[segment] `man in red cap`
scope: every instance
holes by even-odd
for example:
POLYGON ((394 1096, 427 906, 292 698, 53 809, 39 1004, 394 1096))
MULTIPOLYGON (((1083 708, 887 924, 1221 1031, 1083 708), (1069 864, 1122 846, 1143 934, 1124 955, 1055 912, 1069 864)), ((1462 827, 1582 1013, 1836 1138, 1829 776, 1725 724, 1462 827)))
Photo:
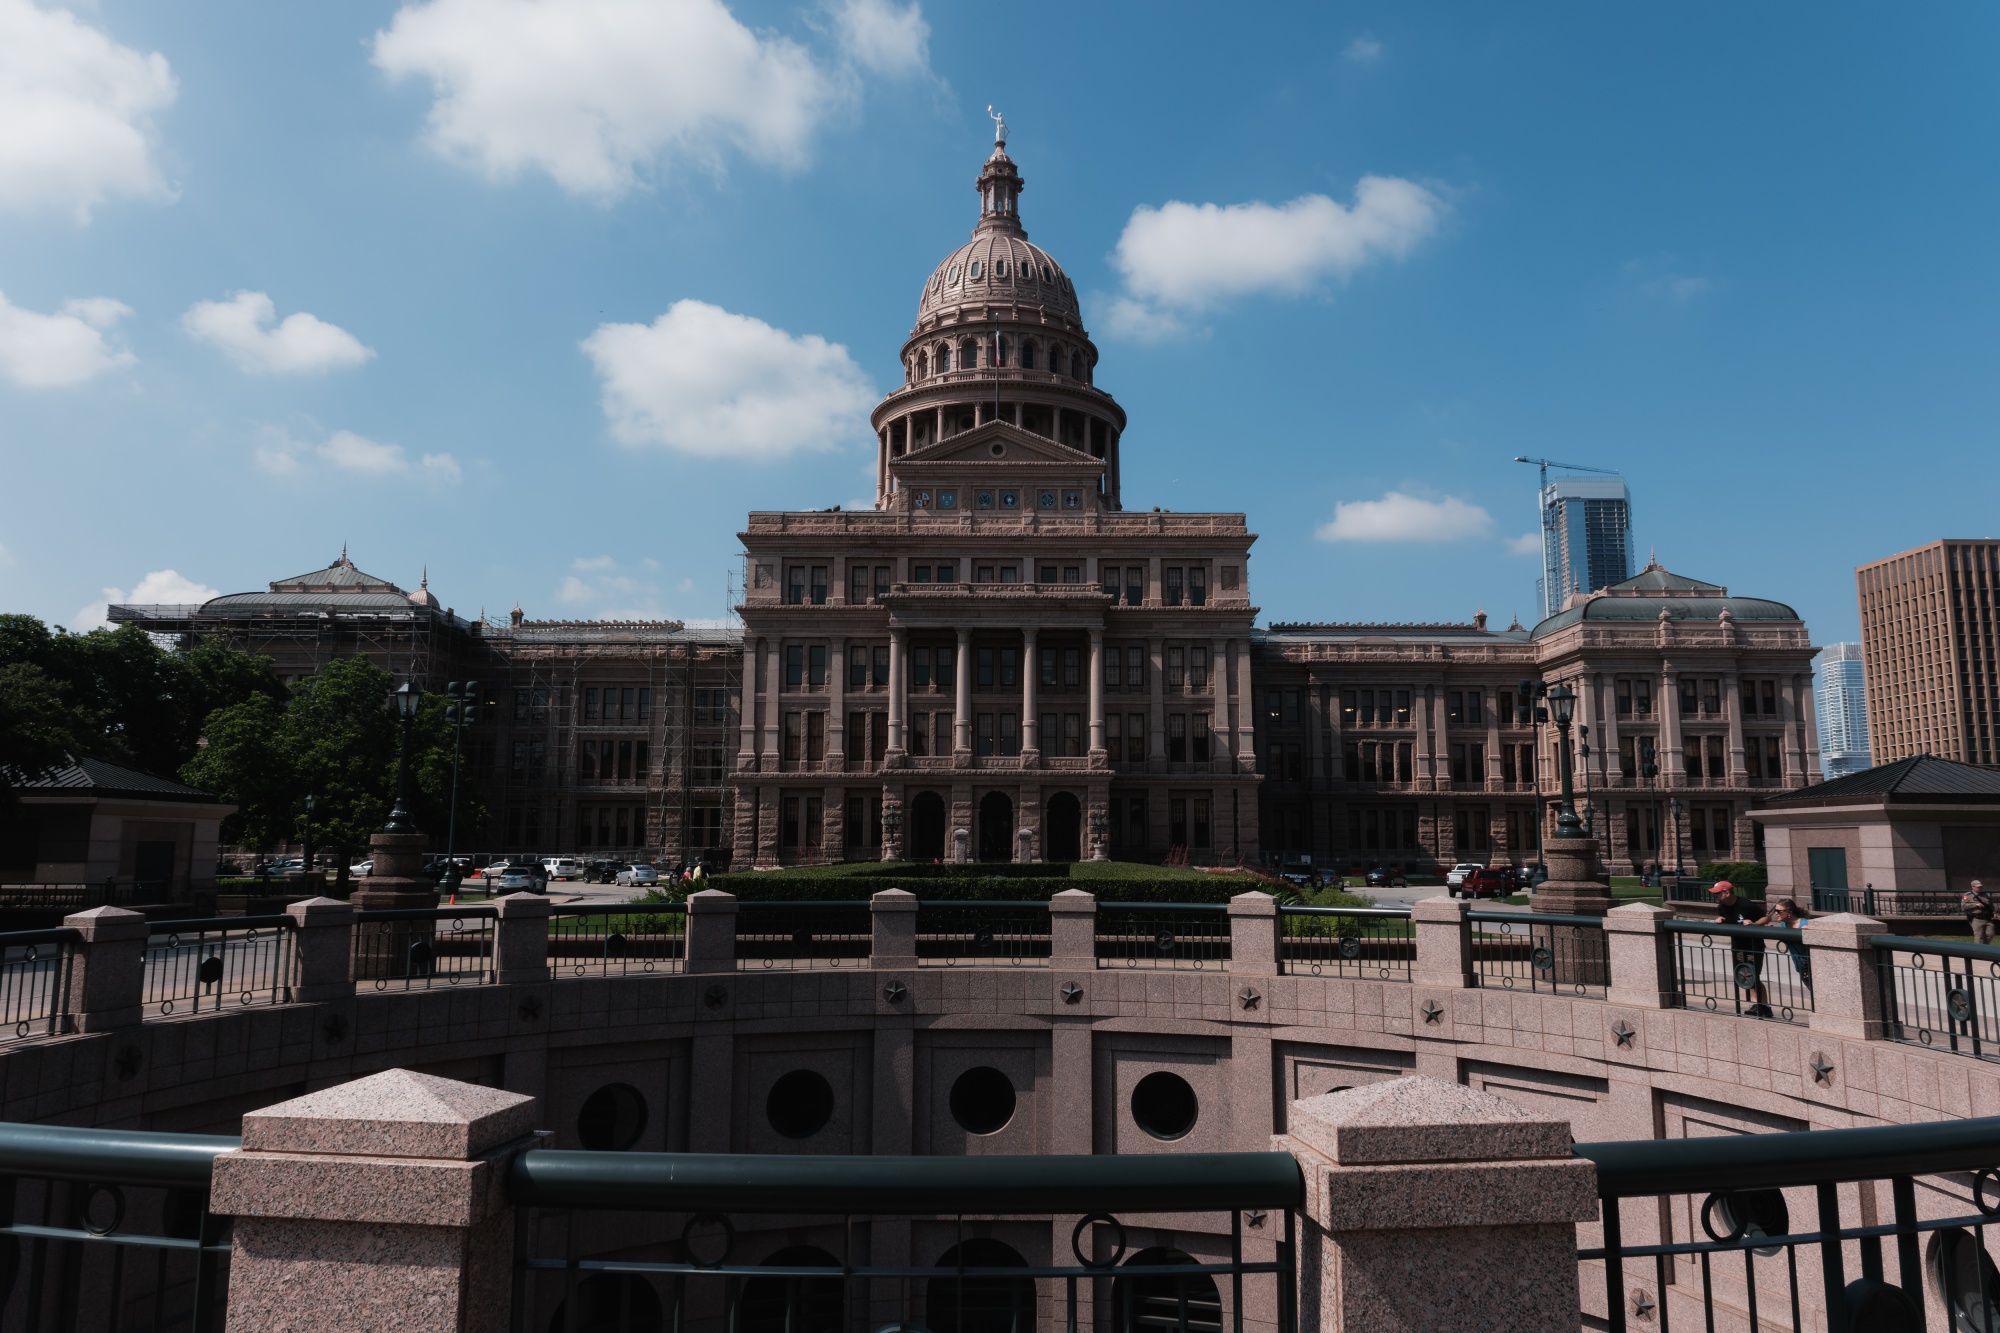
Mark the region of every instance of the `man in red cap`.
MULTIPOLYGON (((1762 975, 1764 953, 1763 940, 1738 938, 1732 948, 1733 971, 1739 988, 1750 991, 1753 1003, 1745 1012, 1750 1016, 1770 1017, 1772 1013, 1762 975), (1752 979, 1748 985, 1743 984, 1746 976, 1752 979)), ((1730 881, 1720 880, 1709 889, 1715 900, 1718 924, 1745 925, 1765 925, 1765 918, 1752 916, 1751 905, 1737 897, 1730 881)))

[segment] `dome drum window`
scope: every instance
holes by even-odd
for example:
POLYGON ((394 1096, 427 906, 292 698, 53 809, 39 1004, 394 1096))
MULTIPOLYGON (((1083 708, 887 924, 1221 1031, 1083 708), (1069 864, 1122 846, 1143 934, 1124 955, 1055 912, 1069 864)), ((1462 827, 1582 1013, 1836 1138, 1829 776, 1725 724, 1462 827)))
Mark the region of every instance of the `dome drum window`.
POLYGON ((995 278, 1003 278, 1007 277, 1008 267, 1006 260, 996 260, 994 266, 994 274, 995 278))
POLYGON ((960 267, 955 264, 949 267, 947 278, 947 282, 951 285, 957 285, 960 277, 960 267))
POLYGON ((981 261, 975 260, 970 263, 968 273, 969 278, 974 279, 978 279, 982 277, 982 266, 981 261))

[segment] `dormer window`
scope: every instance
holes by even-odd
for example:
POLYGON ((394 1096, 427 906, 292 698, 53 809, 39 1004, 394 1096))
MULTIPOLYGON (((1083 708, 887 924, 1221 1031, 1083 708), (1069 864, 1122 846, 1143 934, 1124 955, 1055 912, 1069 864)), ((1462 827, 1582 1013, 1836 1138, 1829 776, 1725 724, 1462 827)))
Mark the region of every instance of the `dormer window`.
POLYGON ((994 267, 994 276, 997 278, 1005 278, 1007 275, 1007 261, 1003 260, 996 260, 994 267))
POLYGON ((950 267, 948 272, 947 279, 948 284, 956 286, 960 278, 960 267, 955 264, 950 267))
POLYGON ((981 261, 973 260, 969 267, 969 277, 973 279, 979 279, 982 275, 982 266, 981 261))

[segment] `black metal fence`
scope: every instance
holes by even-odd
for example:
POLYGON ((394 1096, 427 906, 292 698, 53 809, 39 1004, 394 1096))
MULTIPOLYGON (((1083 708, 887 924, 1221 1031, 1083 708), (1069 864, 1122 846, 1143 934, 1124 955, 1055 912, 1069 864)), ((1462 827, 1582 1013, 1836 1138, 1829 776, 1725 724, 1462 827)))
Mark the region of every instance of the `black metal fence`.
POLYGON ((1804 1024, 1813 1008, 1810 958, 1798 929, 1667 920, 1662 925, 1675 936, 1676 992, 1681 1006, 1804 1024))
POLYGON ((739 903, 735 948, 738 970, 791 969, 821 967, 863 967, 872 950, 872 913, 868 900, 852 901, 748 901, 739 903))
POLYGON ((1047 901, 997 901, 921 900, 916 918, 918 966, 935 967, 994 965, 1045 965, 1051 954, 1051 916, 1047 901))
POLYGON ((1098 903, 1095 928, 1095 954, 1100 967, 1175 969, 1224 969, 1230 956, 1230 921, 1225 904, 1135 904, 1098 903))
POLYGON ((75 930, 60 928, 48 930, 10 933, 0 937, 0 1040, 54 1035, 68 1030, 68 998, 74 950, 81 937, 75 930))
POLYGON ((1884 1019, 1890 1039, 1943 1048, 1983 1058, 2000 1058, 2000 947, 1884 935, 1873 937, 1884 1019))
POLYGON ((549 966, 553 977, 671 973, 684 969, 687 912, 684 904, 650 904, 628 907, 557 906, 553 910, 548 942, 549 966))
POLYGON ((360 911, 355 914, 352 972, 357 988, 381 990, 426 988, 491 983, 495 978, 494 940, 497 912, 492 907, 460 906, 451 908, 389 909, 360 911))
POLYGON ((1561 914, 1474 912, 1469 913, 1472 932, 1471 949, 1474 975, 1481 987, 1603 997, 1610 983, 1610 964, 1607 938, 1601 918, 1561 914))
POLYGON ((518 1226, 512 1327, 518 1333, 642 1333, 704 1325, 750 1333, 827 1333, 848 1329, 921 1327, 947 1333, 1027 1333, 1040 1328, 1109 1328, 1131 1333, 1243 1333, 1247 1325, 1291 1333, 1297 1328, 1295 1210, 1303 1204, 1303 1181, 1296 1161, 1282 1153, 1043 1157, 718 1156, 530 1150, 513 1158, 506 1183, 518 1226), (1163 1212, 1202 1217, 1216 1241, 1196 1246, 1177 1222, 1174 1243, 1210 1253, 1207 1259, 1158 1243, 1134 1250, 1121 1215, 1163 1212), (1050 1215, 1081 1217, 1069 1232, 1069 1255, 1050 1251, 1050 1215))
POLYGON ((1912 890, 1879 890, 1869 886, 1860 889, 1814 887, 1811 891, 1811 910, 1816 913, 1836 913, 1849 912, 1875 917, 1926 917, 1957 918, 1962 916, 1958 893, 1944 891, 1912 890))
POLYGON ((1576 1152, 1596 1163, 1602 1207, 1602 1242, 1579 1247, 1586 1280, 1585 1325, 1613 1331, 1735 1328, 1872 1333, 1924 1329, 1926 1269, 1947 1310, 1947 1333, 1989 1333, 2000 1328, 2000 1277, 1988 1252, 1988 1231, 2000 1217, 2000 1118, 1916 1125, 1577 1145, 1576 1152), (1864 1189, 1858 1217, 1842 1218, 1842 1197, 1855 1209, 1857 1192, 1840 1186, 1856 1181, 1889 1182, 1889 1218, 1879 1220, 1876 1188, 1864 1189), (1894 1269, 1886 1265, 1885 1241, 1894 1247, 1894 1269), (1918 1207, 1918 1177, 1924 1177, 1924 1208, 1918 1207))
POLYGON ((1280 971, 1288 973, 1401 981, 1409 981, 1415 954, 1415 938, 1409 909, 1279 906, 1278 949, 1280 971))
POLYGON ((292 921, 281 916, 214 918, 154 923, 144 951, 143 1003, 148 1013, 169 1016, 233 1007, 290 1002, 292 921))
POLYGON ((32 1333, 96 1329, 222 1333, 228 1276, 229 1219, 208 1213, 207 1200, 213 1157, 240 1145, 235 1138, 0 1123, 0 1235, 5 1237, 0 1268, 0 1327, 32 1333))

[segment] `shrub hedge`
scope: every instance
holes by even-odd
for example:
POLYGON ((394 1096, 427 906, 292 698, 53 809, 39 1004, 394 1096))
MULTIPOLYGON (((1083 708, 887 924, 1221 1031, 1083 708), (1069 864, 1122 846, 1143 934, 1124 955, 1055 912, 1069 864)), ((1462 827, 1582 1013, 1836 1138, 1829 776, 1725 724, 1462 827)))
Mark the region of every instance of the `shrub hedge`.
POLYGON ((969 866, 887 866, 861 874, 842 866, 792 868, 782 872, 737 872, 709 877, 708 887, 730 892, 747 901, 821 900, 842 901, 864 900, 885 888, 904 888, 923 898, 979 900, 1045 900, 1066 889, 1083 888, 1104 901, 1149 902, 1221 902, 1256 885, 1231 877, 1070 878, 1064 865, 999 863, 969 866))
POLYGON ((1720 861, 1703 863, 1697 867, 1697 877, 1708 880, 1727 880, 1744 897, 1760 900, 1764 899, 1768 881, 1767 867, 1764 863, 1755 861, 1720 861))

